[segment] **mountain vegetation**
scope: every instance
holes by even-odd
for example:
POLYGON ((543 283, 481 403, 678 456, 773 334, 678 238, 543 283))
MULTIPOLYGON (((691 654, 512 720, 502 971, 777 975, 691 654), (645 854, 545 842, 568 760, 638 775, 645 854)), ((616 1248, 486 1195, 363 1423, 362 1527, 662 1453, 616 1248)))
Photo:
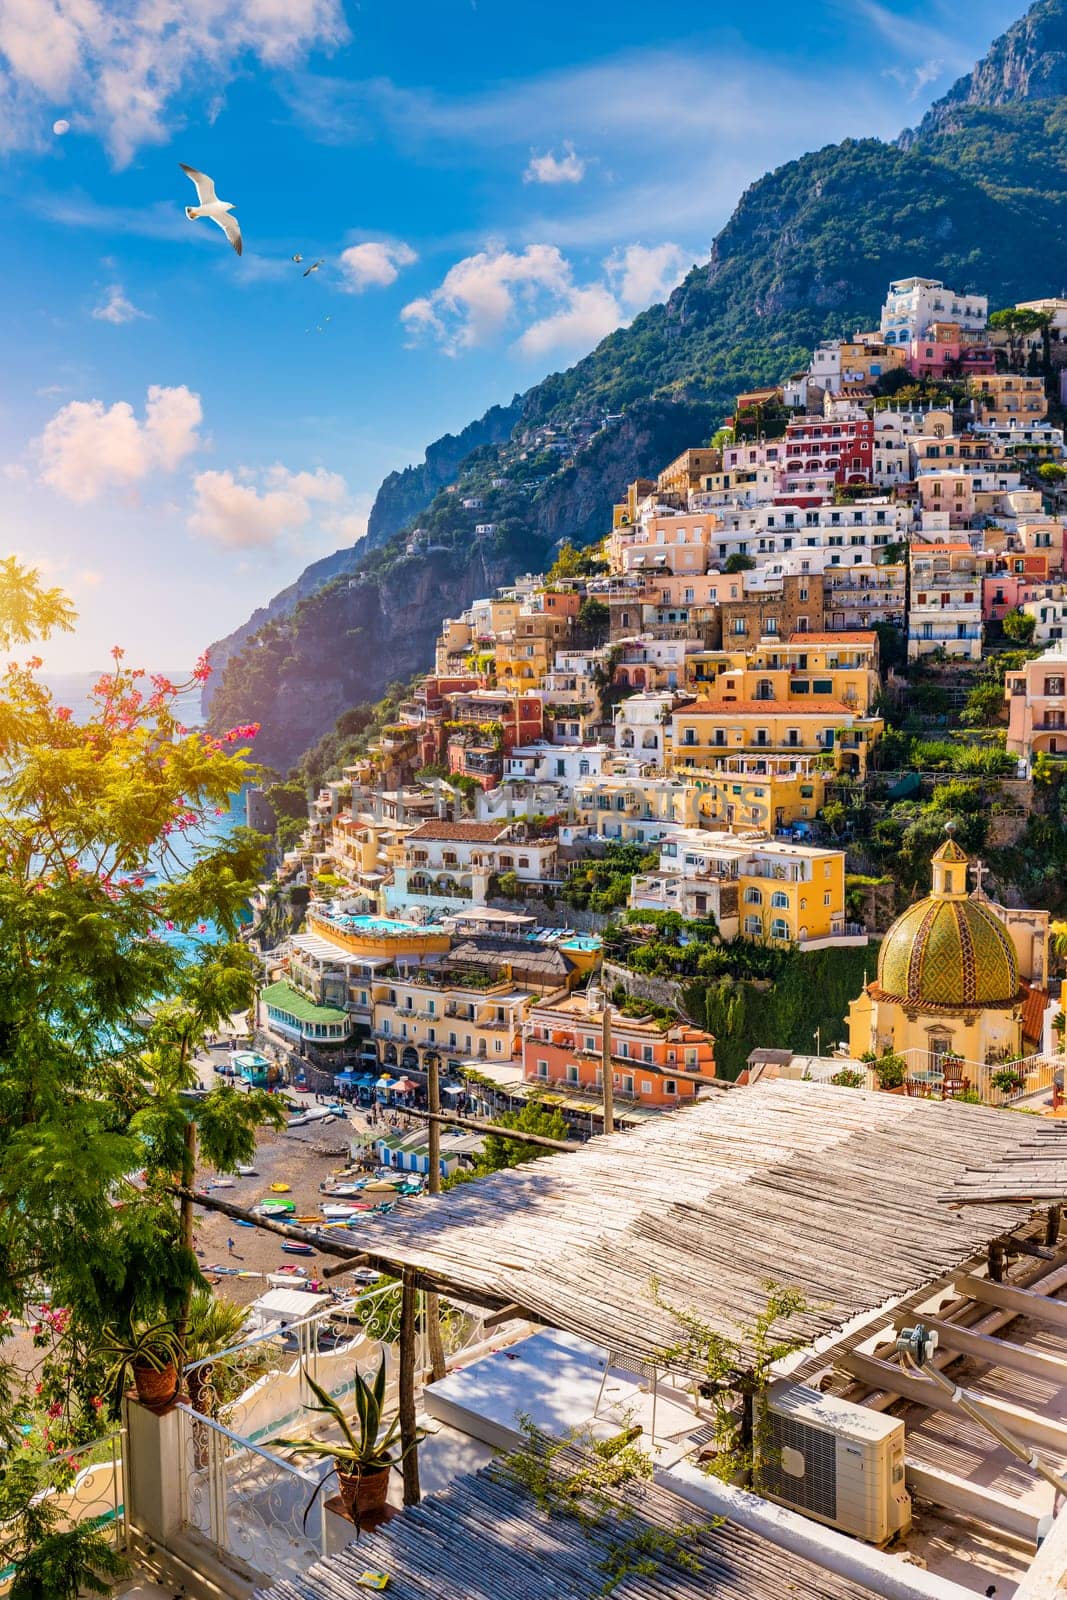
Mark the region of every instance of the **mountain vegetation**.
POLYGON ((920 124, 895 143, 853 138, 794 160, 750 185, 716 239, 708 263, 695 267, 666 303, 650 308, 565 372, 556 373, 460 434, 429 447, 425 464, 388 478, 371 515, 372 537, 343 556, 344 573, 324 580, 331 599, 301 582, 273 603, 263 629, 244 628, 212 649, 212 659, 225 663, 215 721, 251 716, 263 722, 265 743, 275 764, 292 761, 351 705, 378 697, 388 682, 426 665, 429 643, 442 617, 519 572, 549 565, 562 538, 585 545, 610 527, 611 506, 629 480, 656 472, 677 450, 709 440, 743 389, 778 381, 803 364, 816 342, 874 322, 890 279, 916 272, 943 278, 958 290, 984 292, 999 307, 1060 288, 1055 266, 1067 248, 1067 2, 1040 0, 920 124), (462 460, 455 453, 470 438, 478 441, 462 460), (421 599, 417 618, 406 600, 413 592, 421 599))

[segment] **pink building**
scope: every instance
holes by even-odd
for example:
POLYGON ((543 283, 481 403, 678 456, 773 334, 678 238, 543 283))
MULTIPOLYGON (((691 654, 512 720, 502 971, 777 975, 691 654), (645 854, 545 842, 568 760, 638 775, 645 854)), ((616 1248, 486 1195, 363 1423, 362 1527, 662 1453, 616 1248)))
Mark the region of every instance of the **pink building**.
POLYGON ((995 373, 995 352, 972 332, 962 329, 957 322, 932 322, 922 337, 913 337, 910 342, 907 366, 910 373, 917 378, 950 379, 995 373))
POLYGON ((1005 695, 1010 709, 1006 749, 1022 761, 1028 774, 1032 769, 1034 757, 1040 753, 1067 759, 1067 641, 1059 641, 1040 656, 1027 662, 1019 670, 1006 674, 1005 695))
POLYGON ((983 603, 983 617, 985 621, 1001 621, 1007 612, 1018 607, 1032 598, 1048 581, 1048 558, 1040 553, 1018 555, 1011 552, 1006 558, 1006 568, 984 578, 982 587, 983 603))

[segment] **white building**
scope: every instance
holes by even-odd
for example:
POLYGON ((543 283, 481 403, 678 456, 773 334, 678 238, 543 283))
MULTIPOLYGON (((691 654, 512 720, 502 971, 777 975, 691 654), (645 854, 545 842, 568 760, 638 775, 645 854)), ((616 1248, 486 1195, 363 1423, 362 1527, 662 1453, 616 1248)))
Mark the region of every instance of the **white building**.
POLYGON ((1039 595, 1023 603, 1020 609, 1035 619, 1035 629, 1032 641, 1034 645, 1047 645, 1055 643, 1067 637, 1067 591, 1063 584, 1045 586, 1039 595))
POLYGON ((551 877, 557 861, 557 838, 530 838, 523 824, 500 822, 425 822, 406 836, 400 849, 401 860, 394 868, 393 882, 383 887, 383 898, 387 911, 403 911, 416 906, 440 910, 461 910, 466 903, 485 904, 489 896, 492 876, 512 872, 521 880, 534 883, 551 877))
POLYGON ((623 757, 636 759, 645 764, 663 766, 670 713, 679 696, 671 691, 653 692, 632 694, 617 706, 615 714, 615 750, 623 757))
POLYGON ((922 338, 933 322, 957 322, 963 330, 984 332, 988 321, 988 296, 972 294, 961 294, 946 288, 940 280, 915 276, 892 282, 882 309, 880 324, 881 334, 885 344, 910 345, 913 340, 922 338))

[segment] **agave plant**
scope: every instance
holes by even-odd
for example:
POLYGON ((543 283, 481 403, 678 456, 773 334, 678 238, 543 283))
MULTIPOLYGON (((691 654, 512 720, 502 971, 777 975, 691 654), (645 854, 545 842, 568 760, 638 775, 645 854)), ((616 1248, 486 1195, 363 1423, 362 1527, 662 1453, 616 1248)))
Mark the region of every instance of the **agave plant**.
POLYGON ((132 1324, 127 1328, 108 1327, 100 1343, 100 1352, 109 1362, 106 1378, 109 1387, 120 1385, 131 1370, 138 1369, 161 1373, 178 1361, 179 1347, 176 1334, 170 1323, 165 1321, 153 1324, 132 1324))
POLYGON ((370 1382, 357 1371, 355 1375, 355 1415, 350 1420, 337 1400, 318 1384, 304 1368, 304 1376, 318 1403, 307 1408, 327 1416, 335 1423, 341 1435, 341 1441, 283 1437, 274 1438, 268 1443, 311 1456, 334 1459, 337 1472, 346 1476, 362 1477, 385 1471, 402 1461, 417 1439, 403 1451, 396 1448, 400 1429, 399 1413, 395 1413, 383 1426, 386 1378, 386 1357, 384 1351, 377 1371, 370 1382))

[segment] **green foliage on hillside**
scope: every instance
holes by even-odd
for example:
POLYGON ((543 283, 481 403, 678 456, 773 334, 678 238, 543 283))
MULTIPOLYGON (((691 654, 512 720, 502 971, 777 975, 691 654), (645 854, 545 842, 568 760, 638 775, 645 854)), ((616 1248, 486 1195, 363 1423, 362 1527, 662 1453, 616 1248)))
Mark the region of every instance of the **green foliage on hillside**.
POLYGON ((803 954, 793 950, 773 951, 775 974, 759 979, 730 976, 699 979, 689 984, 684 992, 687 1015, 715 1036, 716 1071, 721 1077, 736 1078, 754 1047, 789 1048, 801 1054, 815 1054, 817 1030, 820 1049, 826 1055, 835 1043, 848 1040, 846 1022, 849 1002, 861 993, 864 982, 873 976, 877 963, 877 946, 873 943, 865 948, 836 948, 803 954))

